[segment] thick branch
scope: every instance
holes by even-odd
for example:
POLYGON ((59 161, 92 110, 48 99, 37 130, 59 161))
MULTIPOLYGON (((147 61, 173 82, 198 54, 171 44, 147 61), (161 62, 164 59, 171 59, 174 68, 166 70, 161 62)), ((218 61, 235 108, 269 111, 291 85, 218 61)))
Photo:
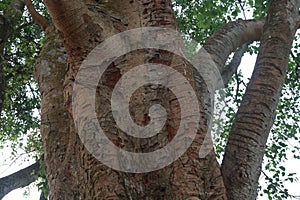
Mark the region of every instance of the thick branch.
POLYGON ((264 26, 264 20, 248 20, 244 21, 240 19, 239 21, 231 22, 222 27, 210 37, 208 38, 203 47, 210 55, 212 59, 215 63, 219 69, 221 74, 223 72, 225 63, 230 53, 235 51, 236 49, 244 44, 259 40, 262 34, 263 24, 264 26))
POLYGON ((0 199, 1 199, 7 194, 13 190, 24 187, 35 181, 35 176, 39 170, 40 165, 38 160, 37 162, 23 169, 12 174, 7 176, 0 179, 0 199))
POLYGON ((261 171, 261 166, 268 136, 275 117, 275 113, 283 84, 284 84, 288 63, 289 56, 295 32, 297 27, 293 16, 299 12, 296 6, 295 0, 271 0, 269 6, 268 14, 263 32, 260 49, 254 71, 234 121, 229 137, 221 169, 226 189, 227 189, 228 199, 237 199, 252 200, 256 199, 257 193, 258 181, 261 171))
POLYGON ((231 61, 225 68, 222 72, 222 74, 221 74, 224 85, 227 85, 233 75, 237 70, 241 62, 241 60, 243 56, 247 49, 248 45, 249 44, 244 44, 236 51, 231 61))
MULTIPOLYGON (((202 73, 202 77, 207 85, 207 90, 205 89, 201 90, 199 96, 211 97, 205 100, 207 105, 208 115, 211 115, 212 111, 211 109, 213 104, 212 100, 214 99, 213 95, 216 89, 218 89, 226 84, 235 70, 234 66, 228 71, 229 68, 224 66, 230 54, 238 48, 243 45, 260 39, 264 23, 264 20, 239 20, 241 21, 231 22, 223 26, 210 37, 207 40, 203 47, 202 51, 199 51, 197 55, 194 58, 194 66, 202 73)), ((241 52, 238 52, 234 61, 237 66, 239 58, 242 54, 243 49, 241 52)), ((196 82, 200 79, 194 75, 196 82)))
POLYGON ((46 19, 35 10, 34 5, 33 5, 31 0, 24 0, 25 3, 27 8, 33 19, 36 23, 40 25, 43 30, 45 31, 48 25, 48 23, 46 19))
POLYGON ((66 43, 72 48, 82 47, 86 38, 88 38, 88 34, 87 29, 88 24, 85 20, 90 17, 86 14, 89 13, 87 7, 83 1, 75 0, 71 1, 67 0, 44 0, 44 2, 54 23, 58 30, 64 34, 64 38, 66 43))

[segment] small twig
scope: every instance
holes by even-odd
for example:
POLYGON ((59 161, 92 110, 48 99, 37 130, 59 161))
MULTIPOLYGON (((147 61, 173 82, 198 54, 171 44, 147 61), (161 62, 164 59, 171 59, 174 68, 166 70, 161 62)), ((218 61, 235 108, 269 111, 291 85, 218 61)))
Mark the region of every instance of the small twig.
POLYGON ((27 154, 29 154, 33 152, 29 152, 27 153, 22 153, 19 155, 13 160, 12 160, 10 164, 8 164, 8 167, 1 172, 0 171, 0 175, 1 175, 7 171, 13 164, 17 162, 17 160, 18 160, 23 156, 27 154))
POLYGON ((245 14, 245 10, 242 4, 242 1, 240 0, 238 0, 239 6, 240 6, 243 13, 244 19, 246 20, 247 19, 245 14))
POLYGON ((33 19, 36 23, 40 25, 43 30, 45 31, 48 26, 48 22, 43 16, 38 13, 34 7, 34 5, 33 5, 31 0, 24 0, 25 3, 27 8, 33 19))
POLYGON ((31 26, 35 23, 33 21, 29 21, 31 22, 25 23, 23 24, 18 27, 17 27, 16 31, 19 32, 25 28, 29 26, 31 26))
POLYGON ((240 83, 238 75, 238 71, 235 72, 236 84, 237 84, 236 87, 236 91, 235 98, 236 106, 239 107, 238 96, 239 95, 240 83))
POLYGON ((30 83, 27 83, 27 85, 29 88, 31 92, 31 94, 32 94, 34 99, 38 100, 38 99, 35 94, 35 91, 32 87, 30 83))
POLYGON ((226 66, 224 68, 221 73, 222 79, 224 83, 225 86, 227 86, 231 78, 237 70, 241 62, 243 56, 247 49, 249 44, 244 44, 235 52, 233 57, 230 63, 226 66))
MULTIPOLYGON (((280 191, 280 192, 285 193, 280 187, 278 183, 272 181, 273 179, 268 176, 263 170, 261 170, 262 174, 266 177, 268 177, 266 178, 270 181, 271 185, 272 185, 280 191)), ((300 196, 296 195, 287 194, 290 198, 299 199, 300 197, 300 196)))

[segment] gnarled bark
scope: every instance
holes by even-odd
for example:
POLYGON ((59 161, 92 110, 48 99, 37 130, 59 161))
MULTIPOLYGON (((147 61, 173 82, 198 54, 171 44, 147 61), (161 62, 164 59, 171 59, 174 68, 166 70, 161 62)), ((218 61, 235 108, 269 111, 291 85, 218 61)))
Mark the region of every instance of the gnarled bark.
MULTIPOLYGON (((81 64, 91 50, 106 39, 115 34, 130 29, 148 26, 167 27, 176 30, 175 18, 169 1, 157 0, 122 1, 118 0, 104 1, 89 1, 45 0, 46 5, 57 28, 61 31, 68 56, 68 68, 66 76, 58 81, 53 75, 64 67, 54 67, 46 68, 40 64, 38 68, 38 76, 43 98, 42 117, 43 125, 46 124, 43 134, 47 172, 50 190, 50 199, 199 199, 227 199, 227 193, 230 199, 252 199, 255 195, 256 187, 254 183, 259 172, 251 173, 261 165, 261 159, 252 167, 245 166, 237 153, 241 144, 250 149, 247 155, 257 148, 260 157, 270 124, 262 129, 263 139, 258 143, 253 143, 252 137, 245 132, 245 142, 236 143, 234 138, 239 136, 240 130, 246 130, 242 125, 249 122, 247 117, 242 116, 244 112, 239 111, 235 124, 237 135, 233 127, 222 169, 227 191, 224 190, 223 178, 220 173, 220 168, 212 150, 203 158, 199 158, 198 153, 208 129, 209 113, 205 110, 206 104, 205 97, 200 96, 200 112, 203 117, 200 122, 201 126, 193 143, 186 153, 178 160, 172 164, 160 170, 143 174, 133 174, 115 171, 106 166, 94 158, 85 148, 78 136, 72 117, 72 96, 74 80, 81 64), (231 161, 241 165, 236 170, 245 169, 250 171, 250 178, 241 173, 231 173, 231 161), (243 182, 236 186, 234 182, 240 174, 243 182), (54 94, 64 92, 64 100, 60 94, 59 99, 54 94), (71 117, 58 115, 67 111, 71 117), (238 120, 246 120, 238 125, 238 120), (56 105, 50 110, 52 104, 56 105), (248 189, 245 185, 253 187, 248 189)), ((191 66, 182 59, 164 52, 153 50, 147 50, 130 53, 119 58, 108 68, 98 85, 96 97, 102 104, 96 104, 97 114, 108 137, 118 145, 125 149, 147 151, 163 147, 174 133, 180 114, 178 106, 170 93, 166 96, 158 91, 150 91, 145 88, 139 89, 140 95, 132 99, 132 116, 138 124, 146 125, 149 105, 156 102, 151 97, 162 100, 163 105, 173 114, 170 118, 159 137, 150 140, 150 146, 143 147, 143 141, 128 142, 128 137, 117 128, 113 119, 108 102, 111 98, 111 94, 118 79, 132 67, 148 62, 168 64, 189 79, 192 86, 200 91, 200 95, 209 95, 209 86, 200 81, 196 83, 192 78, 193 74, 191 66), (140 103, 147 101, 147 106, 140 103)), ((264 20, 253 20, 233 22, 228 24, 207 40, 204 47, 216 65, 220 74, 227 70, 224 66, 229 54, 245 43, 260 39, 264 20)), ((263 109, 264 103, 260 101, 262 112, 268 113, 253 119, 259 121, 270 120, 276 103, 272 98, 278 98, 278 89, 274 88, 277 96, 264 94, 271 112, 263 109)), ((275 70, 268 68, 281 82, 284 77, 275 70)), ((282 57, 289 51, 290 37, 282 52, 282 57)), ((254 94, 254 90, 248 89, 245 99, 254 94)), ((252 81, 256 91, 265 88, 265 84, 257 89, 256 81, 252 81)), ((256 71, 255 76, 260 77, 264 69, 256 71)), ((255 124, 250 120, 251 129, 255 131, 255 124)), ((247 109, 248 104, 245 103, 240 110, 247 109)), ((262 97, 257 97, 253 102, 262 100, 262 97)), ((58 48, 48 43, 49 48, 58 48)), ((264 37, 269 34, 266 27, 264 37)), ((264 38, 266 46, 270 40, 264 38)), ((255 160, 250 156, 250 163, 255 160)), ((273 15, 266 20, 277 17, 273 15)), ((257 109, 252 107, 254 114, 257 109)), ((85 97, 80 97, 83 102, 85 97)))
MULTIPOLYGON (((68 184, 51 191, 50 198, 55 199, 147 199, 177 199, 196 198, 207 199, 211 198, 226 199, 219 167, 213 151, 204 158, 200 158, 196 156, 207 132, 207 120, 205 116, 201 121, 201 127, 194 142, 191 147, 181 158, 171 165, 163 169, 145 174, 132 174, 111 170, 91 156, 84 148, 71 123, 70 139, 68 145, 69 162, 65 162, 63 166, 50 166, 58 172, 63 168, 66 172, 63 180, 56 177, 53 181, 62 186, 64 181, 68 184)), ((81 63, 89 52, 98 44, 108 37, 125 30, 147 26, 156 26, 176 29, 176 21, 169 1, 115 1, 95 3, 90 1, 84 5, 82 1, 77 3, 66 1, 47 1, 45 3, 53 19, 55 24, 64 35, 65 44, 69 57, 69 68, 64 90, 66 105, 71 114, 71 102, 73 82, 81 63), (66 8, 71 11, 65 13, 66 8)), ((131 67, 148 62, 158 62, 173 64, 175 69, 184 74, 190 81, 192 74, 190 66, 182 60, 173 56, 164 56, 164 53, 154 51, 146 51, 122 57, 118 63, 113 63, 117 67, 112 67, 103 78, 99 86, 101 92, 98 98, 103 102, 110 100, 110 96, 102 95, 111 93, 119 75, 125 73, 127 69, 122 69, 120 65, 127 62, 131 67), (159 55, 159 60, 155 58, 159 55)), ((165 97, 157 91, 147 92, 145 88, 141 93, 149 97, 153 96, 157 99, 166 99, 164 106, 175 114, 169 122, 169 128, 165 128, 158 139, 154 138, 152 143, 156 145, 143 150, 149 150, 162 147, 167 143, 174 130, 179 118, 178 106, 169 96, 165 97)), ((114 134, 117 130, 114 125, 111 114, 106 119, 104 130, 106 134, 114 139, 119 139, 124 148, 131 149, 138 147, 142 148, 138 142, 133 145, 126 142, 127 137, 122 135, 117 138, 114 134)), ((143 123, 145 117, 148 113, 148 105, 143 105, 141 98, 137 98, 131 102, 135 106, 131 108, 137 123, 143 123)), ((99 118, 109 110, 109 104, 97 107, 101 111, 99 118)), ((203 104, 200 105, 201 114, 205 115, 203 104)), ((148 104, 155 101, 150 99, 148 104)), ((48 171, 49 177, 52 173, 48 171)), ((192 80, 191 84, 195 86, 192 80)))

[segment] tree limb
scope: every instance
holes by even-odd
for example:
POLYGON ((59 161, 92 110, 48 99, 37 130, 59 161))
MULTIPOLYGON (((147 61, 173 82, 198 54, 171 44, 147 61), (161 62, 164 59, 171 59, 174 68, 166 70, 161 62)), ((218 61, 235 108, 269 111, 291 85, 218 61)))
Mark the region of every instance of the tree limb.
MULTIPOLYGON (((238 67, 237 66, 231 66, 233 71, 228 71, 229 67, 224 67, 227 59, 232 52, 236 51, 236 49, 243 45, 260 39, 262 32, 263 27, 265 20, 238 20, 240 21, 230 22, 222 27, 218 30, 210 37, 206 41, 202 49, 195 55, 194 60, 194 66, 202 73, 201 77, 197 77, 196 73, 194 73, 194 77, 195 78, 197 85, 200 79, 204 79, 207 89, 202 88, 199 95, 209 97, 204 100, 207 105, 208 115, 212 115, 213 95, 216 89, 218 89, 226 84, 234 72, 234 67, 238 67), (224 70, 229 72, 223 72, 224 70), (224 77, 224 80, 221 79, 224 77)), ((242 56, 242 49, 241 52, 238 52, 234 61, 236 65, 238 64, 239 56, 242 56)))
POLYGON ((40 167, 40 165, 39 161, 38 161, 33 164, 27 167, 12 174, 7 176, 0 179, 0 199, 1 199, 7 194, 13 190, 24 187, 35 181, 35 177, 33 176, 37 175, 40 167))
POLYGON ((75 45, 79 46, 83 44, 83 40, 85 39, 85 35, 88 36, 86 29, 87 24, 85 21, 86 13, 89 13, 86 6, 83 1, 75 0, 71 1, 67 0, 43 0, 50 14, 54 24, 58 29, 60 31, 64 34, 65 38, 64 38, 67 43, 71 43, 75 45))
POLYGON ((241 60, 248 47, 248 44, 244 44, 236 51, 230 63, 226 66, 222 72, 221 76, 225 86, 226 85, 227 85, 229 81, 234 74, 237 70, 241 62, 241 60))
POLYGON ((215 62, 221 74, 223 72, 225 63, 230 53, 235 51, 236 49, 244 44, 259 40, 262 34, 263 27, 265 20, 238 20, 240 21, 230 22, 222 27, 218 30, 210 37, 206 41, 203 47, 210 55, 212 59, 215 62))
POLYGON ((258 184, 258 180, 261 173, 261 167, 266 145, 267 139, 275 118, 275 113, 278 103, 282 87, 284 83, 287 70, 290 51, 294 37, 297 28, 293 16, 299 12, 295 4, 295 0, 270 0, 268 13, 264 27, 260 48, 253 74, 247 88, 240 106, 237 113, 230 132, 221 169, 223 178, 229 199, 238 199, 251 200, 256 199, 258 184))
POLYGON ((46 19, 41 15, 37 12, 33 5, 31 0, 24 0, 25 3, 27 8, 33 19, 36 23, 40 25, 43 30, 45 31, 48 25, 48 23, 46 19))

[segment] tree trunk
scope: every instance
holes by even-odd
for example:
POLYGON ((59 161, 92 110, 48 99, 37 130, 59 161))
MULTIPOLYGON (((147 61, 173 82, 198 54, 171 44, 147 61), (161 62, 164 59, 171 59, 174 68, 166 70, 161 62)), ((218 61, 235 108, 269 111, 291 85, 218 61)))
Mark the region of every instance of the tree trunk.
MULTIPOLYGON (((204 78, 193 74, 192 66, 182 57, 163 50, 168 44, 162 44, 161 49, 147 49, 137 50, 118 57, 112 61, 96 86, 96 97, 86 96, 82 93, 73 93, 74 84, 76 84, 76 75, 82 70, 81 65, 91 51, 99 44, 103 44, 109 37, 124 31, 144 27, 159 27, 177 30, 174 13, 168 0, 128 0, 94 1, 44 0, 55 25, 61 33, 68 56, 68 68, 62 65, 65 57, 62 42, 55 31, 49 28, 45 45, 38 62, 36 75, 39 81, 42 97, 42 133, 45 150, 45 159, 47 171, 47 178, 50 190, 50 199, 204 199, 228 199, 221 174, 213 149, 209 150, 204 156, 199 157, 199 152, 209 129, 210 109, 211 104, 207 104, 211 96, 200 95, 211 95, 215 88, 208 84, 204 78), (200 119, 198 124, 189 124, 190 127, 199 125, 196 136, 189 148, 180 158, 164 168, 146 173, 131 173, 114 170, 100 162, 86 148, 79 136, 74 124, 78 119, 73 113, 72 99, 76 98, 87 109, 95 107, 96 117, 107 137, 118 147, 131 152, 137 151, 143 153, 151 152, 162 148, 171 141, 179 128, 181 114, 186 110, 181 110, 180 99, 169 90, 161 85, 140 87, 135 91, 129 105, 131 117, 136 124, 143 126, 148 125, 152 120, 149 116, 149 108, 154 104, 161 103, 167 112, 167 119, 165 125, 157 135, 146 140, 129 136, 117 126, 111 108, 111 100, 114 88, 120 78, 134 68, 145 63, 166 65, 180 73, 198 94, 200 119), (89 98, 97 99, 95 105, 90 105, 89 98)), ((262 21, 231 23, 206 42, 206 49, 216 64, 219 74, 223 73, 223 68, 229 54, 241 45, 258 39, 261 34, 262 21), (256 27, 251 30, 251 25, 256 27)), ((232 168, 226 168, 226 158, 223 167, 226 181, 231 179, 226 173, 232 168)), ((116 50, 107 48, 107 52, 99 55, 99 59, 116 50)), ((85 127, 85 135, 89 134, 93 127, 85 127)), ((233 189, 227 181, 226 186, 228 194, 233 189)), ((184 83, 178 81, 178 86, 183 93, 184 83)), ((125 163, 121 156, 117 161, 120 165, 125 163)), ((174 49, 183 49, 180 41, 174 49)), ((159 40, 161 36, 156 34, 154 41, 159 40)), ((91 143, 98 137, 92 134, 91 143)), ((120 38, 124 41, 130 41, 130 38, 120 38)), ((87 83, 93 77, 86 77, 87 83)), ((285 53, 290 51, 286 45, 285 53)), ((253 185, 250 191, 257 189, 253 185)), ((229 199, 241 199, 230 196, 229 199)), ((261 165, 260 159, 256 165, 261 165)), ((108 152, 116 156, 115 152, 108 152)), ((270 8, 270 13, 275 12, 270 8)), ((252 144, 250 139, 247 144, 252 144)))
MULTIPOLYGON (((199 149, 207 131, 207 120, 202 102, 200 106, 200 113, 204 116, 200 122, 201 128, 190 148, 181 158, 172 164, 162 169, 148 173, 134 174, 112 170, 94 158, 84 147, 77 134, 71 119, 68 146, 63 164, 53 164, 46 155, 46 166, 52 171, 47 171, 50 190, 50 199, 184 199, 194 197, 204 199, 214 198, 225 199, 224 187, 221 179, 219 166, 213 152, 209 153, 205 158, 198 158, 199 149), (54 170, 58 176, 53 176, 54 170)), ((117 1, 106 3, 96 3, 90 2, 86 5, 80 1, 73 2, 65 1, 55 2, 45 1, 55 23, 63 34, 66 48, 69 56, 69 67, 64 87, 65 103, 72 117, 71 102, 73 86, 73 82, 80 65, 90 51, 100 42, 113 35, 125 30, 147 26, 167 27, 176 30, 175 18, 169 1, 117 1), (65 14, 61 9, 72 5, 73 10, 65 14)), ((147 62, 158 63, 168 63, 183 74, 184 70, 187 78, 191 79, 191 69, 185 61, 168 53, 151 50, 133 52, 123 56, 108 69, 98 86, 97 97, 102 104, 96 105, 99 110, 99 118, 109 113, 102 125, 105 132, 112 141, 116 141, 126 149, 132 150, 149 151, 162 147, 173 137, 174 131, 178 126, 179 105, 172 95, 167 95, 167 90, 163 88, 154 91, 144 88, 137 92, 137 97, 132 102, 131 112, 134 113, 132 117, 136 122, 145 125, 147 119, 149 106, 159 99, 163 99, 166 95, 165 101, 161 102, 170 113, 174 113, 167 122, 167 124, 157 137, 153 137, 146 147, 143 141, 128 142, 128 135, 115 136, 117 130, 109 112, 110 105, 106 103, 110 97, 118 78, 131 68, 123 66, 136 66, 147 62), (148 105, 141 104, 143 98, 147 99, 148 105)), ((53 142, 45 141, 49 149, 53 142)), ((46 134, 49 138, 54 136, 46 134)), ((195 85, 192 80, 190 85, 195 85)))
POLYGON ((64 79, 67 69, 67 62, 65 49, 63 45, 63 41, 61 38, 59 33, 52 23, 52 25, 47 26, 46 33, 45 43, 35 64, 35 77, 39 85, 41 97, 41 130, 44 147, 44 156, 47 174, 46 174, 50 192, 51 191, 60 191, 56 188, 64 188, 66 183, 61 179, 65 178, 61 174, 65 173, 63 170, 67 147, 70 135, 68 112, 64 105, 63 90, 63 85, 64 79))

